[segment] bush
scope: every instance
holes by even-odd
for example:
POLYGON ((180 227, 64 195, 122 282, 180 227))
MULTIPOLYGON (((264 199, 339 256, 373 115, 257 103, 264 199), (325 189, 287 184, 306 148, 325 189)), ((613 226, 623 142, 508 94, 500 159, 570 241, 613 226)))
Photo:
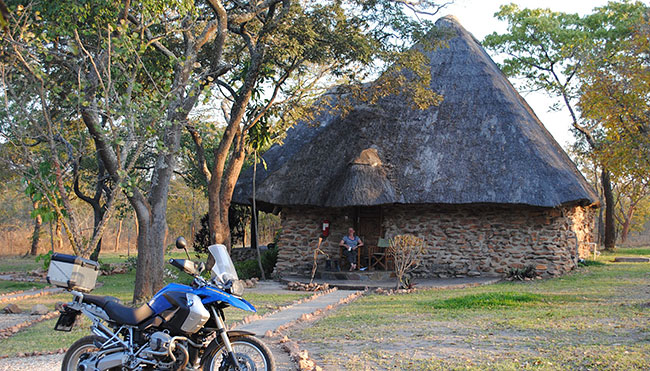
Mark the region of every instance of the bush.
POLYGON ((528 265, 523 268, 519 269, 520 268, 511 268, 507 273, 506 279, 511 280, 523 280, 527 278, 531 279, 535 278, 536 274, 535 265, 528 265))
POLYGON ((397 288, 409 288, 413 285, 408 274, 420 264, 424 250, 424 240, 414 235, 398 235, 391 239, 388 251, 394 260, 394 268, 397 279, 397 288))
MULTIPOLYGON (((239 279, 243 280, 253 278, 261 278, 261 274, 257 260, 258 259, 250 259, 248 260, 234 263, 239 279)), ((270 277, 277 261, 278 248, 271 248, 262 253, 261 259, 264 272, 266 277, 270 277)))
POLYGON ((201 228, 197 232, 194 237, 193 248, 197 253, 208 253, 208 248, 210 244, 209 231, 209 213, 205 213, 200 220, 201 228))
POLYGON ((605 263, 598 261, 592 260, 588 260, 580 259, 578 262, 578 266, 604 266, 605 264, 605 263))
POLYGON ((261 276, 257 260, 253 259, 243 261, 234 263, 239 279, 244 280, 249 279, 255 277, 259 277, 261 276))
POLYGON ((46 252, 48 253, 38 255, 34 261, 38 262, 42 260, 42 265, 43 271, 47 271, 49 267, 52 258, 53 252, 51 251, 46 252))

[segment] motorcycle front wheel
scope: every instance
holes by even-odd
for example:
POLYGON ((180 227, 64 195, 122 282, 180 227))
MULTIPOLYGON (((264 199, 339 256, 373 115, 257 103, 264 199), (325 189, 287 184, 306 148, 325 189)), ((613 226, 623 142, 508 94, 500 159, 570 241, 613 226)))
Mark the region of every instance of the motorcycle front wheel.
MULTIPOLYGON (((230 338, 231 345, 242 371, 275 371, 275 361, 268 347, 258 339, 252 336, 244 335, 238 335, 230 338)), ((234 366, 230 364, 227 358, 227 351, 223 343, 212 342, 208 347, 201 362, 203 371, 227 371, 234 370, 234 366)))
POLYGON ((65 354, 62 364, 61 369, 63 371, 77 371, 79 362, 85 358, 89 356, 89 354, 98 350, 97 346, 94 344, 100 339, 96 336, 87 336, 80 339, 73 343, 65 354))

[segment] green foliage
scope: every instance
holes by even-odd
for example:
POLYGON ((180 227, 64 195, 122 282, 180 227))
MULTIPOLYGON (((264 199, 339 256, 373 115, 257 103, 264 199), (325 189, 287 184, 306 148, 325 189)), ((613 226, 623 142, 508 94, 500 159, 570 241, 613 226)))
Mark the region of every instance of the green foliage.
POLYGON ((194 237, 193 248, 195 252, 200 253, 208 253, 208 247, 210 246, 209 227, 209 214, 205 213, 201 218, 200 221, 200 228, 194 237))
MULTIPOLYGON (((410 16, 413 10, 436 11, 438 6, 430 0, 407 4, 390 0, 348 0, 257 2, 197 2, 184 0, 131 2, 62 0, 58 1, 12 2, 5 13, 11 26, 1 34, 0 52, 6 100, 0 107, 0 129, 7 141, 17 144, 28 168, 47 162, 56 176, 56 189, 40 189, 57 215, 76 252, 94 247, 75 218, 69 197, 76 179, 85 179, 72 174, 77 161, 84 165, 84 157, 100 156, 114 195, 124 193, 137 210, 165 211, 172 171, 176 169, 181 136, 191 117, 202 116, 195 108, 201 100, 205 107, 222 107, 222 112, 209 112, 210 124, 196 129, 206 148, 216 148, 214 158, 194 159, 206 178, 218 179, 208 195, 227 205, 247 150, 268 145, 270 137, 280 136, 285 127, 304 117, 314 97, 336 84, 349 84, 361 92, 358 97, 376 99, 390 93, 403 93, 421 108, 439 96, 428 90, 429 74, 416 69, 412 78, 390 73, 371 95, 363 92, 360 85, 389 64, 408 66, 412 58, 401 58, 401 51, 424 35, 432 23, 410 16), (212 160, 211 175, 204 171, 212 160), (59 196, 65 208, 57 207, 59 196), (223 141, 217 132, 224 128, 223 141)), ((137 282, 148 280, 159 286, 161 278, 149 276, 155 262, 142 258, 137 282)), ((164 246, 147 246, 160 240, 140 238, 148 244, 141 247, 144 254, 164 246)), ((166 215, 153 215, 151 224, 165 224, 166 215)), ((114 204, 108 203, 107 219, 114 204)), ((219 219, 225 221, 225 209, 219 219)))
POLYGON ((50 265, 53 253, 51 250, 46 253, 42 254, 40 254, 34 259, 37 263, 41 261, 42 261, 42 270, 47 271, 50 265))
MULTIPOLYGON (((237 271, 239 279, 249 279, 255 277, 260 278, 261 274, 258 263, 256 259, 251 259, 241 262, 233 262, 237 271)), ((278 249, 277 247, 273 248, 270 248, 262 253, 261 259, 265 274, 266 277, 270 277, 277 261, 278 249)))
POLYGON ((261 277, 261 275, 257 261, 254 259, 250 259, 245 261, 237 262, 233 263, 237 272, 239 279, 244 280, 256 277, 261 277))
MULTIPOLYGON (((591 14, 583 16, 552 11, 548 9, 521 9, 515 4, 505 5, 495 14, 497 18, 508 22, 508 31, 503 34, 494 33, 486 37, 483 43, 488 48, 507 56, 501 66, 506 75, 524 78, 526 89, 545 91, 557 100, 552 108, 564 105, 571 115, 573 130, 577 138, 574 151, 584 157, 605 174, 612 174, 612 179, 620 191, 619 203, 613 202, 608 196, 606 208, 619 211, 617 216, 624 239, 631 226, 637 202, 650 195, 648 174, 650 170, 650 130, 648 98, 650 91, 650 66, 647 59, 649 50, 650 6, 640 1, 613 1, 602 7, 595 8, 591 14)), ((615 221, 608 216, 606 231, 613 231, 615 221)))
POLYGON ((587 267, 590 266, 602 266, 606 264, 604 263, 599 261, 593 260, 581 260, 583 259, 579 260, 578 265, 581 266, 587 267))
POLYGON ((137 266, 137 256, 128 256, 125 261, 127 269, 130 272, 135 271, 135 270, 137 266))
POLYGON ((106 274, 111 272, 112 268, 112 267, 110 263, 107 263, 103 262, 101 259, 97 261, 99 264, 99 268, 102 273, 106 274))
POLYGON ((474 294, 451 298, 430 304, 432 308, 439 309, 449 309, 453 310, 472 309, 490 309, 508 307, 518 307, 527 304, 541 302, 544 298, 542 295, 529 293, 507 292, 492 292, 488 293, 474 294))
POLYGON ((251 219, 251 208, 247 206, 237 205, 231 205, 229 209, 228 216, 231 238, 231 246, 233 246, 239 241, 243 242, 246 232, 246 228, 251 219))
POLYGON ((275 267, 277 260, 279 249, 277 245, 272 248, 268 248, 262 255, 262 265, 264 269, 265 275, 266 277, 270 277, 275 267))
POLYGON ((527 265, 522 268, 512 268, 508 270, 506 277, 512 280, 512 279, 521 280, 535 278, 536 274, 535 267, 534 265, 527 265))

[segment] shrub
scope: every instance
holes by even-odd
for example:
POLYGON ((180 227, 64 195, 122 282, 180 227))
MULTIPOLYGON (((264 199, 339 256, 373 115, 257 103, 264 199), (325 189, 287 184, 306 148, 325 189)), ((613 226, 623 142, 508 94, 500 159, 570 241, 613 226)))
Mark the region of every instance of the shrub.
POLYGON ((393 256, 396 276, 398 280, 397 284, 397 288, 407 288, 412 285, 409 278, 408 280, 408 273, 417 267, 420 263, 422 255, 424 251, 424 240, 412 235, 398 235, 390 240, 389 253, 393 256))
MULTIPOLYGON (((261 274, 258 263, 256 259, 250 259, 240 262, 235 262, 234 265, 239 278, 243 280, 253 278, 255 277, 260 278, 261 274)), ((270 248, 263 253, 261 258, 265 276, 269 277, 272 273, 277 261, 278 249, 276 248, 270 248)))
POLYGON ((605 263, 598 261, 592 260, 588 260, 580 259, 578 262, 578 266, 604 266, 605 264, 605 263))
POLYGON ((49 267, 52 258, 53 252, 51 251, 46 252, 48 253, 38 255, 35 260, 36 262, 43 261, 42 263, 42 267, 44 271, 47 271, 49 267))
POLYGON ((197 253, 208 253, 208 248, 210 244, 209 231, 209 215, 207 212, 202 218, 201 216, 200 222, 201 228, 197 232, 194 237, 193 248, 197 253))
POLYGON ((527 278, 534 278, 536 275, 535 267, 532 265, 528 265, 523 268, 511 268, 507 273, 506 279, 511 280, 523 280, 527 278))

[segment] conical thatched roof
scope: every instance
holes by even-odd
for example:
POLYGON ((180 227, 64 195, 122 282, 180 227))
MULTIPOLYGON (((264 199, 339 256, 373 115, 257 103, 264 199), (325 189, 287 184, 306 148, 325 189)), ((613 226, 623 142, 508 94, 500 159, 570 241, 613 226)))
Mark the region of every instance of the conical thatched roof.
MULTIPOLYGON (((282 146, 276 145, 264 154, 267 170, 258 167, 256 199, 265 205, 308 205, 330 207, 400 203, 427 204, 458 204, 481 203, 516 204, 551 207, 567 204, 591 204, 598 200, 593 190, 569 158, 476 40, 452 17, 443 17, 435 25, 451 29, 457 35, 448 40, 448 46, 425 52, 431 61, 432 89, 443 95, 444 101, 438 106, 423 110, 412 109, 398 97, 390 97, 373 106, 357 105, 345 118, 323 114, 312 123, 303 122, 290 129, 282 146)), ((250 169, 241 176, 234 194, 234 202, 250 203, 252 173, 250 169)))

